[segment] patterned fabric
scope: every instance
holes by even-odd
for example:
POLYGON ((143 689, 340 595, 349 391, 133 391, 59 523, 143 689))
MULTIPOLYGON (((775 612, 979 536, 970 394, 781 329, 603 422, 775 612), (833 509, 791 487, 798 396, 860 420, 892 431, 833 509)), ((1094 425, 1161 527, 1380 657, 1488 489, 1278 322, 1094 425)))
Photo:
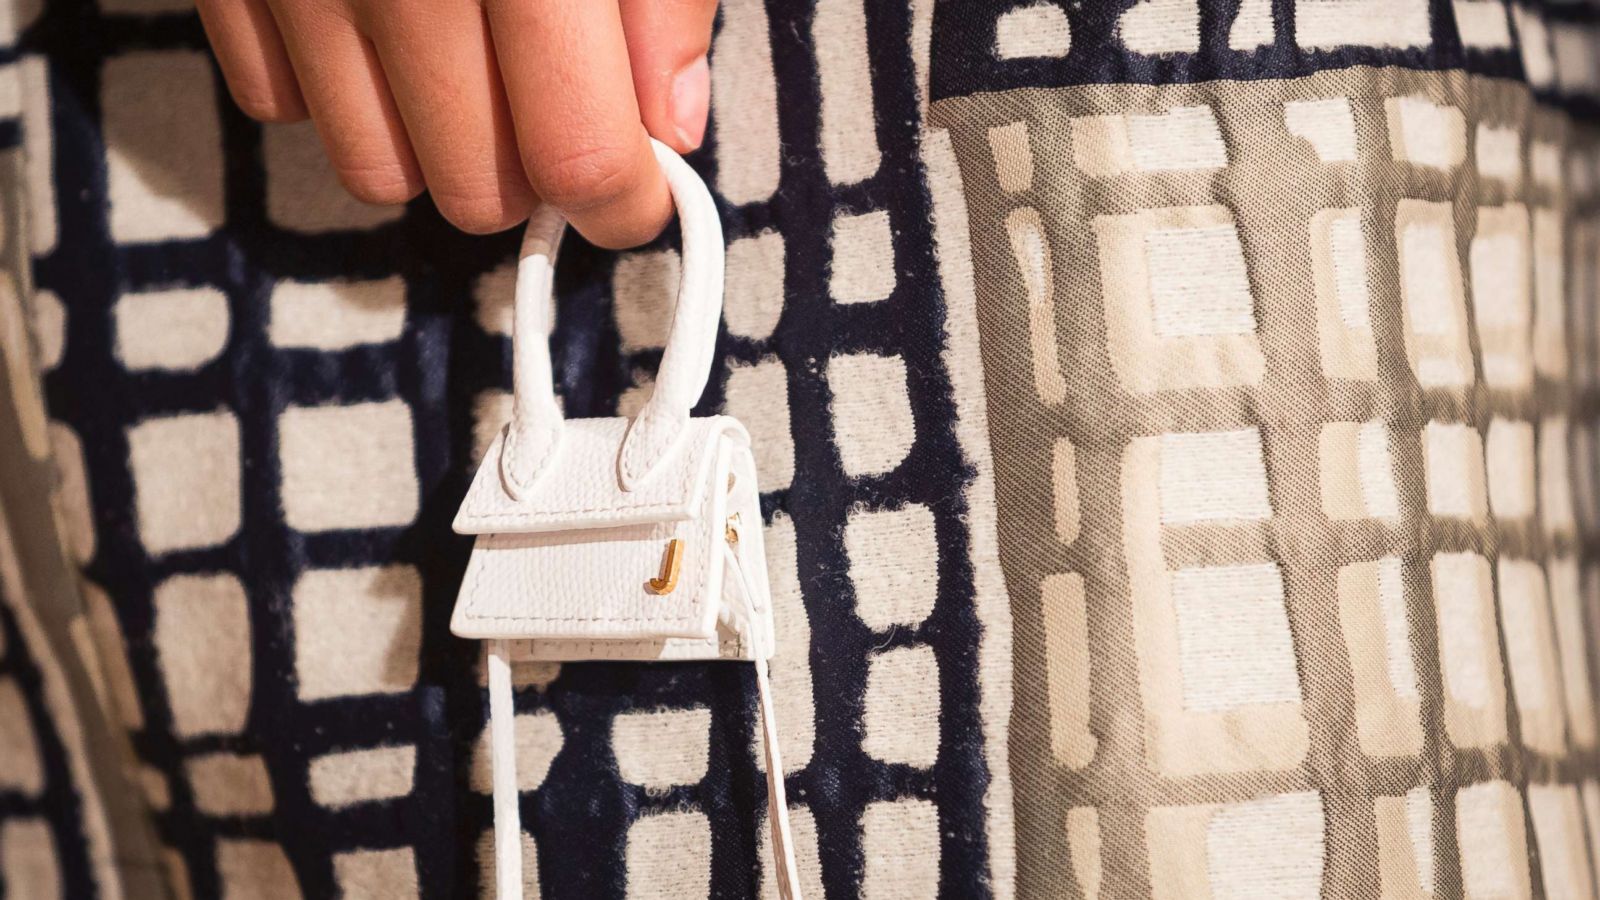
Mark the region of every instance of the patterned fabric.
POLYGON ((10 579, 2 589, 8 605, 0 609, 0 647, 7 651, 0 658, 0 752, 0 870, 7 897, 90 896, 96 883, 79 794, 52 710, 47 708, 45 678, 20 628, 12 606, 16 583, 10 579))
MULTIPOLYGON (((726 0, 714 44, 709 146, 691 159, 716 191, 728 239, 728 303, 704 410, 740 416, 756 439, 781 644, 773 673, 802 882, 808 897, 1586 897, 1600 881, 1600 757, 1594 701, 1600 614, 1595 442, 1600 439, 1600 153, 1589 121, 1600 93, 1600 12, 1579 4, 1503 6, 1498 0, 1121 0, 1115 4, 726 0)), ((0 177, 16 297, 0 294, 0 429, 1 560, 16 557, 0 632, 0 894, 9 897, 458 897, 491 891, 490 800, 479 648, 446 628, 470 542, 448 527, 480 454, 507 414, 512 235, 475 239, 452 232, 425 200, 386 211, 344 197, 307 126, 256 126, 230 105, 186 0, 54 0, 14 5, 0 57, 0 177)), ((529 893, 554 898, 771 896, 750 672, 715 664, 535 666, 519 671, 517 728, 529 893)), ((679 262, 673 234, 642 250, 612 255, 569 241, 552 349, 568 416, 628 414, 648 394, 679 262)))
MULTIPOLYGON (((91 509, 82 472, 59 468, 55 461, 74 449, 69 430, 48 421, 21 297, 31 296, 21 173, 24 164, 14 120, 9 129, 0 127, 0 196, 11 199, 0 206, 0 625, 0 892, 9 897, 94 896, 121 888, 127 896, 163 896, 166 891, 145 802, 129 786, 141 773, 127 731, 141 726, 140 702, 126 667, 122 633, 111 600, 100 590, 79 590, 76 561, 92 555, 91 509), (68 551, 59 540, 69 530, 79 537, 68 551)), ((40 343, 37 351, 48 356, 53 348, 40 343)))
MULTIPOLYGON (((1600 522, 1595 477, 1596 144, 1562 109, 1590 110, 1594 80, 1589 10, 1547 25, 1530 10, 1453 3, 1454 34, 1422 4, 1300 3, 1290 18, 1246 1, 1234 15, 1156 2, 1071 19, 1040 5, 1005 14, 995 44, 1026 58, 1016 67, 976 61, 972 46, 936 75, 932 124, 949 126, 969 206, 1004 564, 1015 617, 1013 734, 1019 894, 1044 897, 1072 884, 1082 896, 1239 897, 1594 896, 1600 823, 1593 642, 1600 628, 1600 571, 1585 553, 1600 522), (1103 84, 1112 33, 1140 56, 1116 79, 1160 84, 1103 84), (1378 48, 1425 47, 1396 69, 1378 48)), ((972 30, 939 30, 956 45, 972 41, 972 30)))
POLYGON ((1543 855, 1545 889, 1554 897, 1593 894, 1579 789, 1599 814, 1594 693, 1585 623, 1600 612, 1600 571, 1582 560, 1582 533, 1600 526, 1592 472, 1595 356, 1589 274, 1598 260, 1588 214, 1592 175, 1557 162, 1595 158, 1561 114, 1536 110, 1525 87, 1463 74, 1361 69, 1247 83, 1028 90, 941 102, 969 188, 984 337, 1004 565, 1015 606, 1017 642, 1014 761, 1022 885, 1039 895, 1072 876, 1160 897, 1245 896, 1270 880, 1276 896, 1525 896, 1529 890, 1522 785, 1535 836, 1561 848, 1543 855), (1483 856, 1438 851, 1434 828, 1461 845, 1484 844, 1483 856), (1104 852, 1104 873, 1085 877, 1080 860, 1104 852))

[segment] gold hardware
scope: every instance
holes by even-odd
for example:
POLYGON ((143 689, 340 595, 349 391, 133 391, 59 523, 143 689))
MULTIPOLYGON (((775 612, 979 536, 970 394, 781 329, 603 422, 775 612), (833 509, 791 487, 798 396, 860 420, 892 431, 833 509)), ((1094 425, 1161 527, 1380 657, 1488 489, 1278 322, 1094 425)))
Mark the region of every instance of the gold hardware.
POLYGON ((659 595, 667 594, 673 591, 677 585, 681 568, 683 543, 681 539, 674 538, 669 543, 662 564, 660 577, 650 579, 647 584, 650 591, 659 595))
POLYGON ((729 516, 725 524, 725 538, 730 545, 737 545, 739 541, 738 527, 740 523, 741 519, 739 512, 729 516))

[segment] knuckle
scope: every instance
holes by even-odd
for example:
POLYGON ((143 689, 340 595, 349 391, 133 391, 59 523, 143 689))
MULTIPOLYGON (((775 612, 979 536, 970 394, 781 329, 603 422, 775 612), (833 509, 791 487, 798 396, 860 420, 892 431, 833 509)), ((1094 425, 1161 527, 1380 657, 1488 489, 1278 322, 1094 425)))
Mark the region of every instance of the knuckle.
POLYGON ((298 121, 306 117, 305 110, 297 103, 291 101, 269 84, 241 84, 232 86, 230 91, 237 106, 251 119, 265 123, 284 123, 298 121))
POLYGON ((377 205, 394 205, 404 203, 420 194, 422 187, 420 180, 398 163, 386 164, 354 164, 338 168, 340 179, 349 193, 362 202, 377 205))
POLYGON ((435 196, 435 203, 444 217, 459 229, 472 234, 489 234, 507 229, 518 221, 518 217, 502 203, 497 200, 471 199, 460 199, 435 196))
POLYGON ((566 210, 582 210, 605 205, 623 196, 635 186, 639 158, 638 151, 620 144, 607 144, 574 152, 552 162, 525 161, 528 174, 541 197, 559 208, 566 210))
POLYGON ((503 231, 527 217, 532 201, 524 185, 489 181, 482 185, 444 189, 436 188, 432 191, 434 203, 445 218, 461 230, 474 234, 487 234, 503 231))

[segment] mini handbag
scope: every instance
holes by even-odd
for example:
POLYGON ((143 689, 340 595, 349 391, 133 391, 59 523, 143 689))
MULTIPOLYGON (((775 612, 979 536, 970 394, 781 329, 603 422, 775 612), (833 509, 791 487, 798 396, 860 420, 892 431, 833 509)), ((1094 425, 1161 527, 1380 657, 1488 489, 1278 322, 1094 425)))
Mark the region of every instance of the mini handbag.
POLYGON ((654 392, 637 416, 565 420, 554 396, 548 341, 555 258, 566 222, 557 210, 543 206, 529 219, 518 264, 513 317, 513 407, 511 420, 489 447, 453 524, 456 532, 477 536, 451 620, 453 634, 487 641, 497 896, 502 900, 522 898, 520 816, 516 783, 510 665, 515 660, 729 660, 753 662, 756 670, 776 879, 785 900, 799 900, 767 665, 774 650, 771 602, 763 548, 759 496, 749 434, 738 421, 728 416, 690 417, 709 375, 722 304, 724 242, 715 206, 703 182, 673 150, 652 141, 677 208, 682 238, 682 279, 654 392))

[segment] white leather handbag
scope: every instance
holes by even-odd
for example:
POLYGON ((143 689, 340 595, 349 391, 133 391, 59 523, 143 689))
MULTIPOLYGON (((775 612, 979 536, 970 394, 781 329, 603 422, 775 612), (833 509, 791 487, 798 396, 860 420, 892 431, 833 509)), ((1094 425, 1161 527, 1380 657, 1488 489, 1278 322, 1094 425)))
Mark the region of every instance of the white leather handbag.
POLYGON ((487 640, 497 893, 500 900, 521 899, 523 887, 510 668, 514 660, 740 660, 755 663, 757 678, 776 881, 784 898, 799 899, 767 667, 775 645, 756 476, 748 432, 730 416, 690 417, 708 378, 722 305, 723 243, 720 221, 706 186, 686 163, 663 144, 653 143, 676 204, 682 235, 682 279, 655 391, 636 418, 564 419, 554 395, 548 341, 555 258, 566 221, 552 207, 538 209, 527 226, 518 266, 514 313, 514 400, 511 420, 489 448, 453 524, 456 532, 477 536, 451 621, 456 636, 487 640))

